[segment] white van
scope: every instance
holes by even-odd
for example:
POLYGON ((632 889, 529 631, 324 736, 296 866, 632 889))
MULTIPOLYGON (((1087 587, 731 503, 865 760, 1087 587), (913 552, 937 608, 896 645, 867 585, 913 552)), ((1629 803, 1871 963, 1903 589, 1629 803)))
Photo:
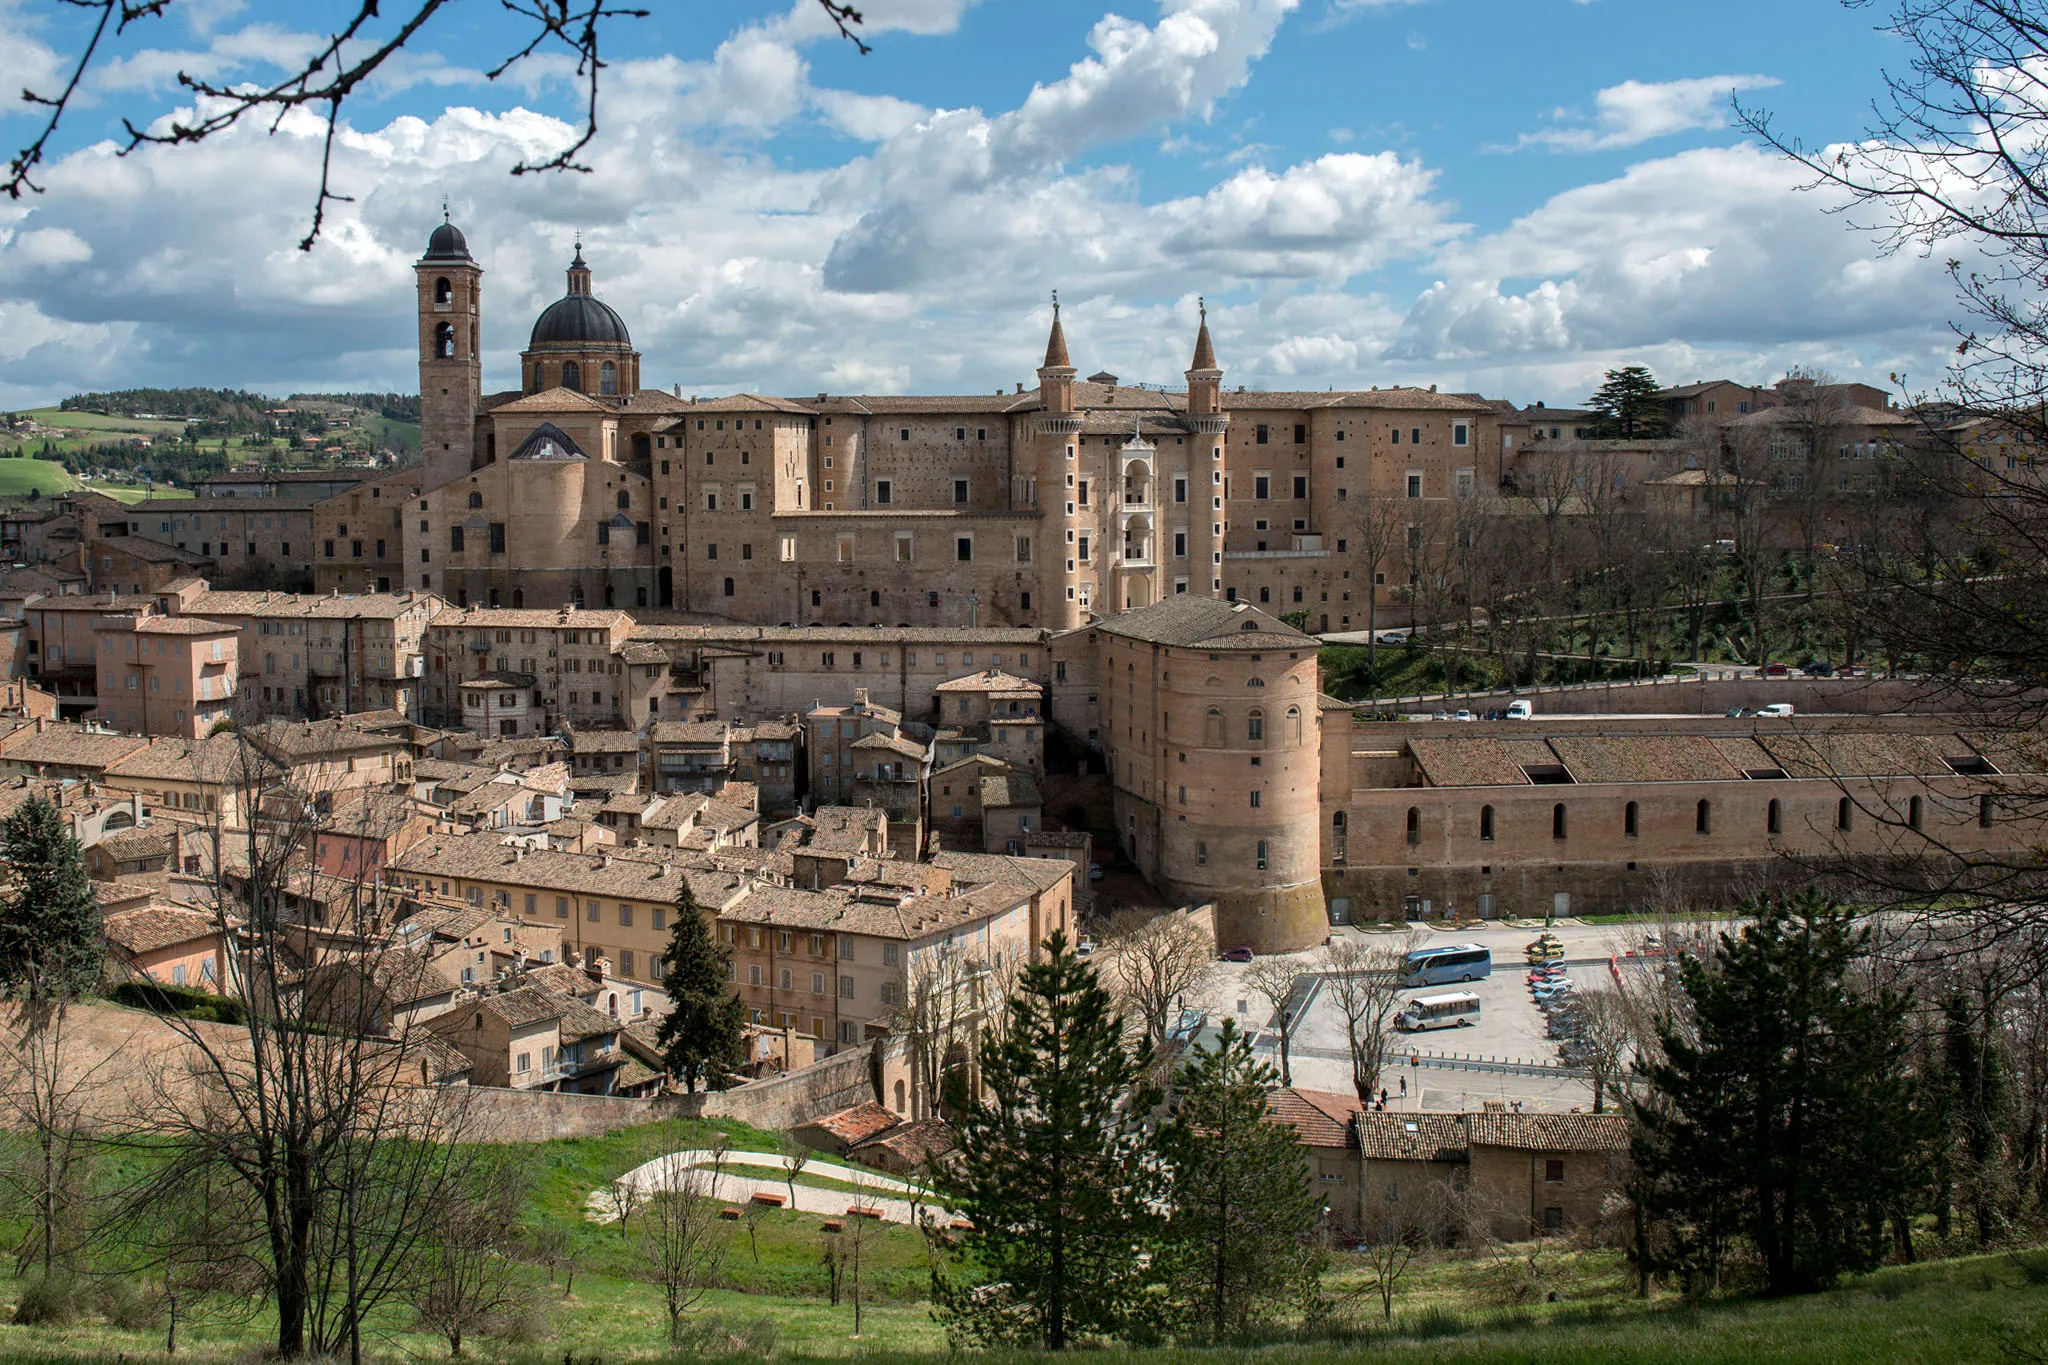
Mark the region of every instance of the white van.
POLYGON ((1433 996, 1418 997, 1408 1002, 1396 1019, 1397 1028, 1406 1032, 1416 1032, 1442 1028, 1467 1027, 1475 1023, 1481 1012, 1481 998, 1474 992, 1455 992, 1433 996))
POLYGON ((1788 718, 1794 716, 1794 706, 1789 703, 1769 703, 1757 709, 1756 716, 1766 718, 1788 718))
POLYGON ((1505 718, 1509 720, 1531 720, 1534 715, 1532 702, 1524 700, 1510 701, 1505 713, 1505 718))

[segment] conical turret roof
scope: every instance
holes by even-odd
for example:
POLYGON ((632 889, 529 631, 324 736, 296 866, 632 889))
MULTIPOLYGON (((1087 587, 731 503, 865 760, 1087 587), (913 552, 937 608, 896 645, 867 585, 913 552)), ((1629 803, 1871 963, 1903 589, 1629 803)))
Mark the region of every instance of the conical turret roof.
POLYGON ((1060 318, 1060 306, 1055 293, 1053 301, 1053 317, 1044 361, 1043 368, 1072 368, 1068 348, 1060 318))
POLYGON ((1201 309, 1201 318, 1191 369, 1198 371, 1219 369, 1210 333, 1206 321, 1206 308, 1204 303, 1201 309))

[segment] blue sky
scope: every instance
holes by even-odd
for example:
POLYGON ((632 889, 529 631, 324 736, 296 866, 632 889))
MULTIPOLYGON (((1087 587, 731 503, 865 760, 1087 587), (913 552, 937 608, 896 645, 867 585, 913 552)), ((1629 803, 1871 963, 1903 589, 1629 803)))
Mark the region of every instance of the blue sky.
MULTIPOLYGON (((972 391, 1029 381, 1057 286, 1079 366, 1177 383, 1203 294, 1230 382, 1283 389, 1426 382, 1529 401, 1575 402, 1611 364, 1646 362, 1670 383, 1714 375, 1767 381, 1797 363, 1876 383, 1901 370, 1916 389, 1938 380, 1953 303, 1937 266, 1885 257, 1782 162, 1726 126, 1730 92, 1774 110, 1789 131, 1820 144, 1856 136, 1894 48, 1866 10, 1815 0, 1166 0, 1111 8, 1099 0, 883 0, 868 6, 870 56, 831 37, 806 0, 774 4, 656 4, 649 20, 616 22, 594 175, 512 178, 508 166, 565 138, 578 95, 559 57, 535 60, 493 86, 479 76, 515 38, 499 5, 458 0, 426 30, 401 67, 349 108, 338 187, 357 196, 310 256, 294 251, 308 211, 316 130, 299 123, 119 160, 104 138, 178 107, 177 69, 262 81, 347 4, 185 0, 123 41, 60 144, 46 196, 0 207, 0 403, 27 403, 91 387, 183 383, 288 389, 413 388, 411 268, 446 194, 486 268, 487 388, 508 386, 531 317, 560 291, 571 236, 582 230, 602 294, 631 324, 648 382, 694 391, 972 391)), ((54 0, 0 0, 0 90, 47 85, 74 36, 54 0)), ((31 128, 26 110, 1 109, 0 138, 12 150, 31 128)))

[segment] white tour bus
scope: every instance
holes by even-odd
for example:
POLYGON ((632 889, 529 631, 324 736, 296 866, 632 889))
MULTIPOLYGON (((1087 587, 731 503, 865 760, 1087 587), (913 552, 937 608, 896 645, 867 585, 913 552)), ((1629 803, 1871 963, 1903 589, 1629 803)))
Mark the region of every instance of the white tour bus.
POLYGON ((1477 994, 1470 992, 1456 992, 1439 995, 1419 997, 1407 1002, 1396 1021, 1401 1031, 1416 1032, 1441 1028, 1466 1027, 1475 1023, 1481 1011, 1481 1001, 1477 994))

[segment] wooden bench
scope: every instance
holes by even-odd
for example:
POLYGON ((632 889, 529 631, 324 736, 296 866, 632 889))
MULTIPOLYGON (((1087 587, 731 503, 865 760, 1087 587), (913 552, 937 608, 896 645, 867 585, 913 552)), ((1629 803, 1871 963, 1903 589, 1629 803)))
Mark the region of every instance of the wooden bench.
POLYGON ((824 1219, 821 1225, 821 1231, 828 1233, 838 1233, 844 1230, 845 1224, 843 1219, 824 1219))
POLYGON ((724 1206, 720 1212, 720 1218, 726 1220, 739 1220, 743 1215, 743 1211, 740 1207, 732 1206, 724 1206))
POLYGON ((881 1220, 884 1216, 884 1210, 874 1206, 852 1205, 846 1211, 849 1216, 858 1217, 874 1220, 881 1220))
POLYGON ((781 1209, 787 1202, 785 1196, 764 1191, 756 1191, 751 1196, 751 1203, 781 1209))

